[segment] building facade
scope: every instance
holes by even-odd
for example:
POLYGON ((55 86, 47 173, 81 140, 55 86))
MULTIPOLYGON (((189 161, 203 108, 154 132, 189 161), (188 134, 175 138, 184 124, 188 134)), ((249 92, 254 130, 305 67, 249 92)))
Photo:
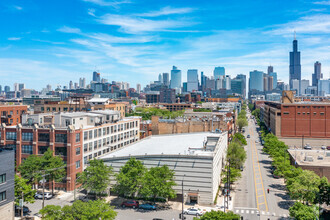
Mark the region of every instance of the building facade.
POLYGON ((16 125, 20 123, 21 123, 21 119, 23 114, 27 113, 27 106, 25 105, 0 105, 0 112, 1 120, 1 124, 3 123, 9 126, 16 125))
POLYGON ((1 219, 14 219, 15 214, 14 211, 15 190, 14 188, 15 164, 14 151, 10 150, 4 150, 0 149, 0 159, 1 163, 0 170, 0 213, 1 219))
POLYGON ((293 50, 294 51, 290 52, 290 58, 289 75, 289 79, 290 89, 294 88, 293 87, 292 80, 298 80, 300 83, 301 77, 301 70, 300 57, 300 53, 298 50, 298 42, 295 38, 293 41, 293 50))

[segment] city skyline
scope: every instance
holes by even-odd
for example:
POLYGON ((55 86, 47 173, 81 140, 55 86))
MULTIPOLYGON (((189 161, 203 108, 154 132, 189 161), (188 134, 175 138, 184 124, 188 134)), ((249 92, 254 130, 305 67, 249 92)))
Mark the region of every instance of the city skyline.
MULTIPOLYGON (((276 2, 258 2, 248 3, 241 1, 234 3, 217 5, 214 0, 206 4, 198 1, 189 1, 158 3, 147 1, 140 3, 133 1, 113 1, 77 0, 66 4, 62 1, 47 3, 40 1, 30 4, 18 1, 4 1, 0 3, 3 19, 10 22, 3 23, 0 64, 4 67, 0 70, 1 84, 12 86, 17 78, 26 84, 26 88, 34 88, 40 90, 50 82, 55 89, 57 84, 67 85, 69 81, 78 82, 79 78, 85 77, 88 83, 90 79, 90 73, 96 70, 101 72, 102 76, 110 81, 126 81, 133 85, 139 83, 143 86, 156 79, 159 73, 169 72, 174 64, 184 73, 189 69, 195 69, 207 76, 213 75, 214 66, 223 66, 232 78, 238 74, 248 75, 250 71, 256 70, 266 72, 269 65, 275 66, 278 78, 288 83, 289 61, 288 52, 292 49, 293 31, 296 30, 301 56, 301 78, 311 80, 315 61, 322 63, 322 71, 324 78, 328 78, 330 67, 327 57, 330 57, 327 35, 330 31, 329 1, 303 3, 298 1, 289 2, 284 5, 276 2), (257 13, 263 10, 271 10, 273 17, 277 16, 276 23, 265 13, 257 13), (299 13, 292 11, 293 6, 299 13), (241 19, 253 16, 253 19, 241 19), (226 16, 229 12, 234 16, 226 16)), ((182 82, 186 82, 186 74, 183 74, 182 82)))

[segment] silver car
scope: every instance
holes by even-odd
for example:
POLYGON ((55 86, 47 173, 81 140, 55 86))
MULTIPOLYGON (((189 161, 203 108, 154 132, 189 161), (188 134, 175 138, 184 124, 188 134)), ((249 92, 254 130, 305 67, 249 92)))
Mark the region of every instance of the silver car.
MULTIPOLYGON (((46 199, 50 199, 54 196, 50 193, 46 192, 44 194, 44 198, 46 199)), ((43 199, 43 193, 36 193, 35 196, 36 199, 43 199)))

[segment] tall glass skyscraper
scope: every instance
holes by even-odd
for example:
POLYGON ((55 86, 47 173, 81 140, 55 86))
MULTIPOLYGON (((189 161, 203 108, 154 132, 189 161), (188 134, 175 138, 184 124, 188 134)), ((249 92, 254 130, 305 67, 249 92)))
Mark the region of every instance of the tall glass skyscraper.
POLYGON ((223 67, 215 67, 214 72, 214 79, 216 80, 222 78, 226 77, 225 76, 225 68, 223 67))
POLYGON ((317 86, 318 84, 318 80, 322 79, 323 77, 322 73, 321 72, 321 63, 317 61, 314 65, 314 74, 312 74, 312 86, 317 86))
POLYGON ((96 82, 101 82, 100 75, 101 74, 95 71, 93 73, 93 81, 96 82))
POLYGON ((165 86, 169 86, 170 85, 169 74, 170 73, 163 73, 162 75, 163 83, 165 86))
POLYGON ((180 70, 175 66, 173 66, 173 69, 171 71, 171 79, 170 88, 175 89, 176 89, 177 93, 181 88, 182 82, 181 70, 180 70))
POLYGON ((294 39, 293 42, 293 50, 294 51, 290 52, 290 57, 289 78, 290 89, 292 89, 292 80, 295 79, 299 80, 300 83, 301 77, 301 70, 300 57, 300 53, 298 50, 298 43, 296 39, 294 39))
POLYGON ((277 73, 275 72, 270 72, 268 75, 273 78, 273 84, 272 89, 276 89, 277 85, 277 73))
POLYGON ((197 92, 198 88, 198 70, 196 69, 189 69, 187 72, 187 91, 190 92, 196 90, 197 92))
POLYGON ((249 91, 255 90, 260 91, 264 91, 264 73, 261 71, 253 70, 255 71, 250 72, 249 83, 249 91))

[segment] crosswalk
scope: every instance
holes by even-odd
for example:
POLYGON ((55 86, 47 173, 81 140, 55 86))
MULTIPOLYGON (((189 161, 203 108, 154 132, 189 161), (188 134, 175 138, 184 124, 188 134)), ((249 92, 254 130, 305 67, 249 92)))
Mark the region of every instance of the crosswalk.
POLYGON ((260 216, 258 215, 265 216, 281 217, 285 218, 289 217, 289 216, 285 214, 281 214, 269 212, 263 211, 259 211, 255 209, 235 209, 235 213, 238 214, 251 215, 260 216))

